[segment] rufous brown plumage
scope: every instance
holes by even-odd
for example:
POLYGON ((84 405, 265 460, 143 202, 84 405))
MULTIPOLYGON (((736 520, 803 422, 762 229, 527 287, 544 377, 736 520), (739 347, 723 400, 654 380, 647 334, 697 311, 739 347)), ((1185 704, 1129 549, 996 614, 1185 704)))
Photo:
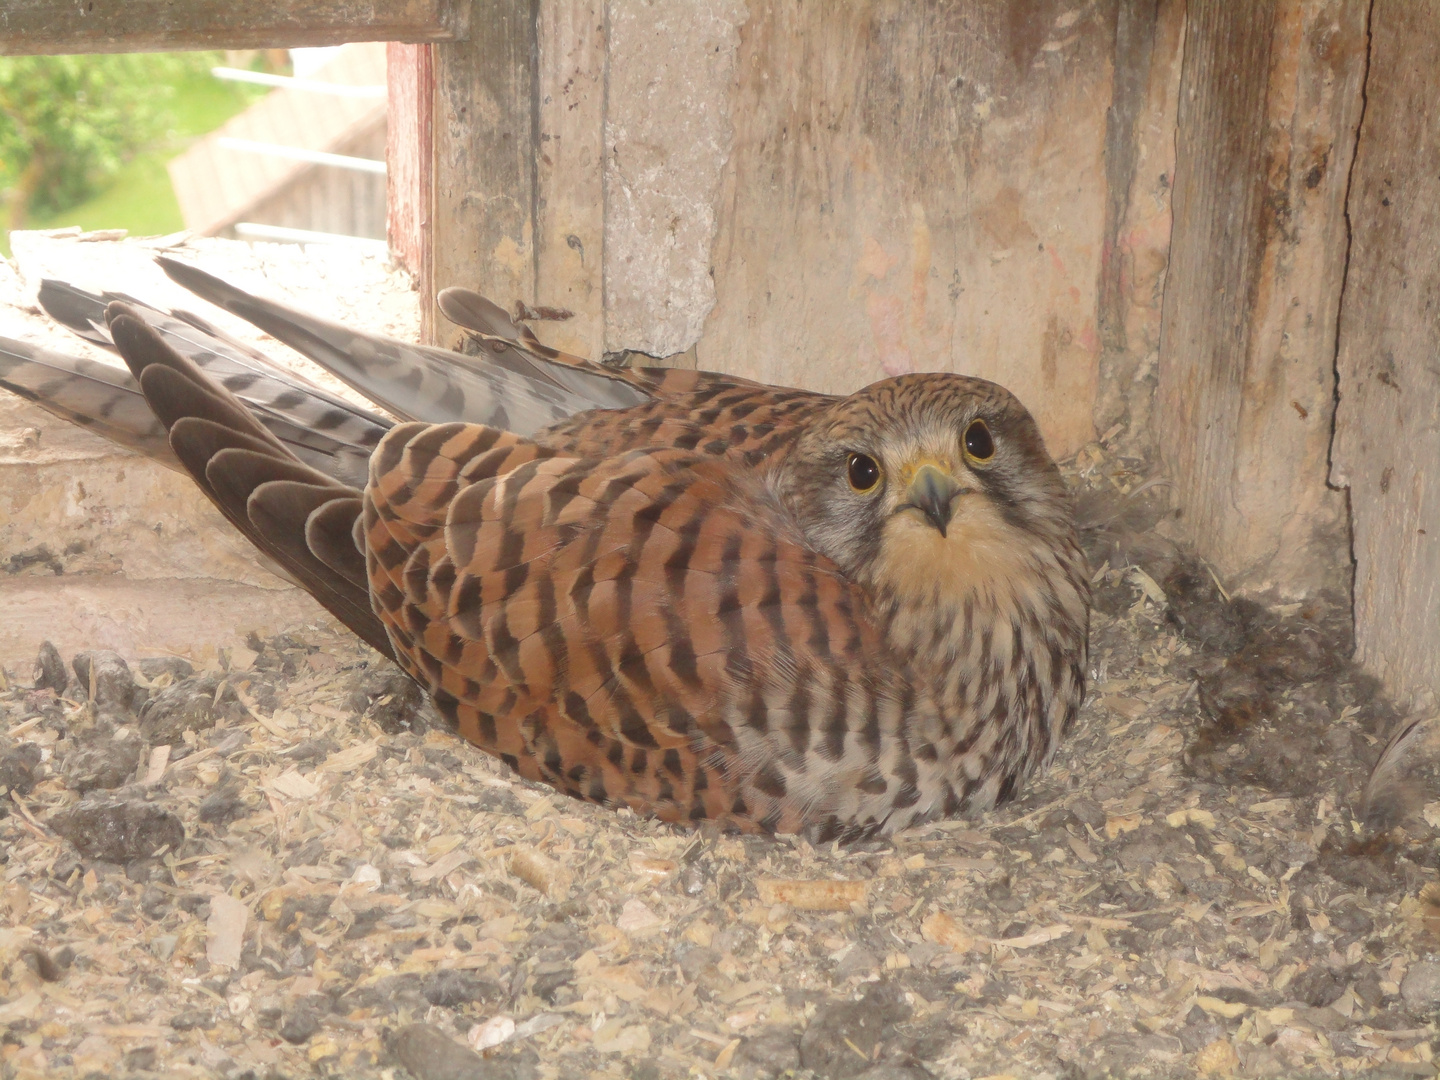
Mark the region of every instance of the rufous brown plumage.
MULTIPOLYGON (((112 302, 107 327, 180 461, 233 523, 341 619, 421 684, 460 734, 526 776, 573 796, 685 823, 708 818, 749 830, 806 831, 819 840, 880 833, 997 804, 1050 757, 1083 701, 1089 588, 1064 485, 1027 410, 1000 385, 952 374, 904 375, 839 398, 699 372, 611 372, 547 349, 475 293, 447 291, 441 309, 476 335, 481 355, 448 361, 485 382, 459 414, 436 407, 387 408, 411 419, 388 428, 370 455, 364 487, 297 455, 290 440, 173 347, 147 310, 112 302), (528 426, 494 418, 536 415, 528 426)), ((185 269, 203 292, 285 340, 311 342, 352 385, 374 385, 376 354, 394 369, 414 346, 370 344, 348 375, 336 358, 356 336, 185 269)))

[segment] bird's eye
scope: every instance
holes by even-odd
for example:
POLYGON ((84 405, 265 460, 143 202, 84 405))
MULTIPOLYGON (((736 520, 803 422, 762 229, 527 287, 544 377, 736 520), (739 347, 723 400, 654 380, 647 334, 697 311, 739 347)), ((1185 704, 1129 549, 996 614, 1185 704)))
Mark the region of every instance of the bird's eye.
POLYGON ((851 453, 848 459, 848 477, 850 485, 857 493, 865 493, 874 489, 880 480, 881 472, 879 464, 872 458, 865 454, 851 453))
POLYGON ((995 450, 993 438, 987 424, 982 419, 975 419, 966 429, 964 437, 964 446, 967 454, 973 461, 982 463, 987 461, 993 457, 995 450))

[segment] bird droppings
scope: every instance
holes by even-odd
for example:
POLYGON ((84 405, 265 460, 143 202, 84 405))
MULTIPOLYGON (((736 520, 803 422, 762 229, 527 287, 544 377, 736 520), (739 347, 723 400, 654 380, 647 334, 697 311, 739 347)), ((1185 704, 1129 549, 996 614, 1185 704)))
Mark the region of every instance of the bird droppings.
POLYGON ((897 1026, 910 1019, 914 1011, 899 988, 890 982, 875 982, 867 985, 861 998, 855 1001, 829 1001, 818 1007, 799 1041, 800 1065, 820 1076, 846 1078, 867 1073, 878 1056, 877 1052, 897 1026))
POLYGON ((146 801, 142 798, 92 794, 52 817, 50 823, 56 833, 68 841, 82 858, 122 865, 132 860, 153 857, 158 850, 178 848, 184 840, 185 831, 180 818, 162 805, 146 801))
MULTIPOLYGON (((72 663, 78 686, 98 712, 124 711, 131 707, 136 685, 128 665, 123 658, 113 651, 101 650, 93 652, 82 652, 76 655, 72 663)), ((44 664, 43 654, 37 661, 37 669, 44 664)))
POLYGON ((536 1074, 533 1066, 526 1067, 528 1063, 488 1060, 434 1026, 416 1023, 404 1026, 387 1038, 387 1047, 393 1059, 418 1080, 526 1080, 536 1074))
POLYGON ((34 672, 33 684, 36 690, 50 689, 58 693, 64 691, 69 680, 64 660, 51 642, 47 641, 41 643, 34 672))
POLYGON ((66 758, 64 767, 66 786, 81 796, 93 790, 106 790, 121 787, 131 778, 146 747, 137 733, 127 729, 118 737, 109 737, 91 732, 88 737, 76 734, 77 748, 66 758))

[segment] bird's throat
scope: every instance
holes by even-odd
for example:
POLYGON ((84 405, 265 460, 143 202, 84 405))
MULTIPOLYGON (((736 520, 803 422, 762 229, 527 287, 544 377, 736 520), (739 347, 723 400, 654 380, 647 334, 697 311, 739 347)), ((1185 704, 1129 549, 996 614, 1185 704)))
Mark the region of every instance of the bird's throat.
POLYGON ((1060 554, 1054 541, 1016 528, 990 506, 972 504, 956 515, 945 537, 916 514, 899 515, 888 523, 870 580, 892 649, 909 664, 918 683, 930 682, 940 711, 951 712, 972 701, 973 683, 988 671, 1013 669, 1021 654, 1038 649, 1048 677, 1053 644, 1063 653, 1083 651, 1087 608, 1083 578, 1060 554))
POLYGON ((887 521, 870 579, 877 592, 894 597, 904 607, 932 620, 937 609, 958 609, 968 602, 990 607, 1018 587, 1023 588, 1025 578, 1034 574, 1034 553, 1040 546, 1038 539, 1014 528, 989 506, 967 498, 943 535, 922 515, 910 511, 898 514, 887 521))

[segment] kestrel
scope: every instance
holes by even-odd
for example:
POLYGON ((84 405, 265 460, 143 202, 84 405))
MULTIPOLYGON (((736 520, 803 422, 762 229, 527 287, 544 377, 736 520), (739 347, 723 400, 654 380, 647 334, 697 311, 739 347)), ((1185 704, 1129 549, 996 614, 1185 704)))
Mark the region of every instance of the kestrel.
POLYGON ((123 354, 135 382, 82 392, 87 370, 53 373, 61 358, 0 339, 4 385, 184 468, 235 526, 350 628, 420 683, 456 731, 524 776, 576 797, 684 823, 707 819, 748 830, 806 833, 818 840, 873 835, 996 805, 1051 756, 1083 701, 1089 588, 1065 486, 1028 411, 1000 385, 954 374, 913 374, 885 380, 843 397, 772 387, 724 375, 666 370, 612 371, 546 348, 484 297, 459 289, 441 294, 441 309, 480 343, 478 358, 372 337, 250 295, 189 266, 162 259, 173 278, 315 359, 397 418, 398 424, 311 388, 193 317, 48 284, 48 310, 123 354), (121 395, 127 404, 96 409, 96 395, 121 395))

